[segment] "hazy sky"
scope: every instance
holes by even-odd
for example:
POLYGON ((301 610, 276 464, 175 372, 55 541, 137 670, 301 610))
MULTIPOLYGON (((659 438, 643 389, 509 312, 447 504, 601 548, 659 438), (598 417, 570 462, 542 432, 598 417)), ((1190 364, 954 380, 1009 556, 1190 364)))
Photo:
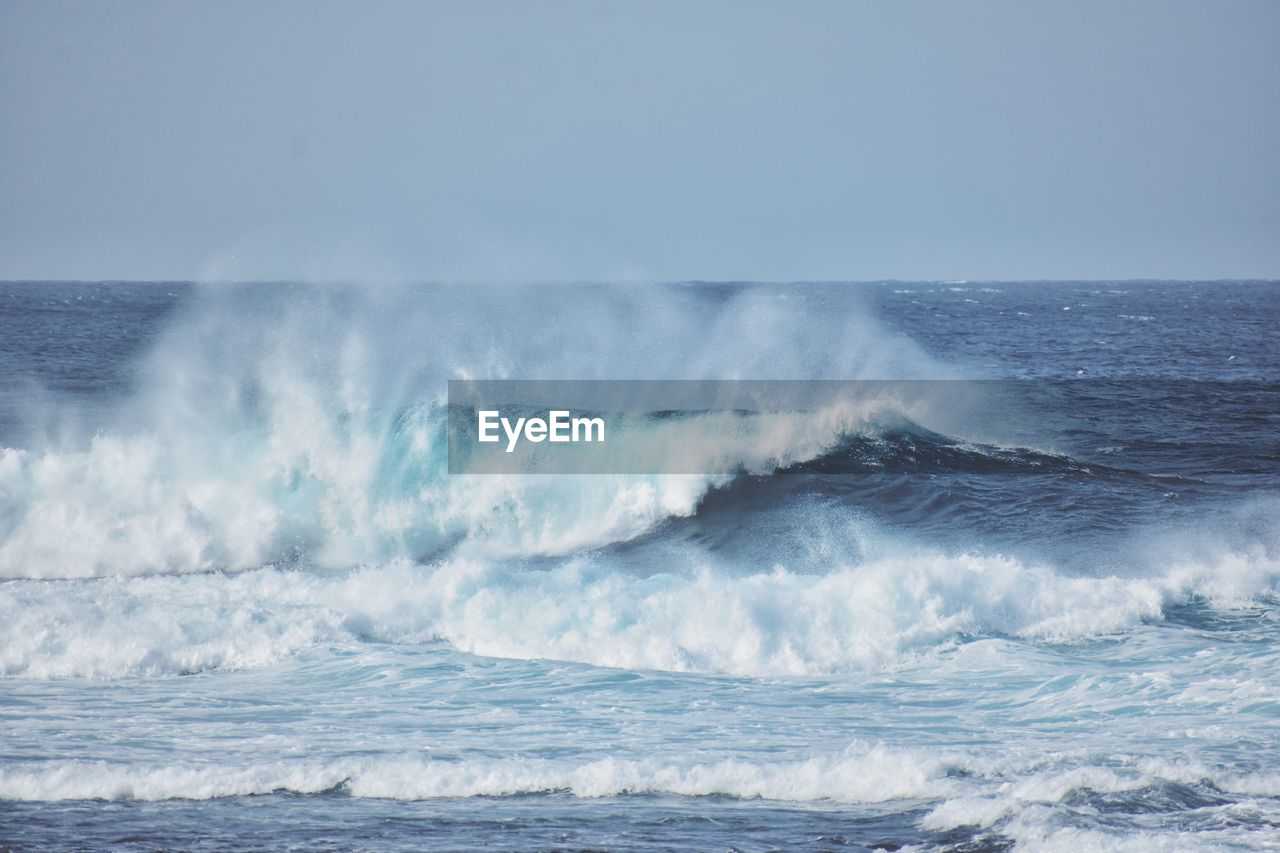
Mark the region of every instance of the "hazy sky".
POLYGON ((0 0, 0 278, 740 279, 1280 277, 1280 2, 1265 0, 702 2, 73 2, 0 0))

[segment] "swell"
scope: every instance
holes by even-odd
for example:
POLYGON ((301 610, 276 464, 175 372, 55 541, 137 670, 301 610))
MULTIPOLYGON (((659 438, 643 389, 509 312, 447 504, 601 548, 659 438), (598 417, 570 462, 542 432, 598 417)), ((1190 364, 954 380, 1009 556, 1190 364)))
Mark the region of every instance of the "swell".
POLYGON ((950 437, 905 420, 900 424, 888 425, 872 434, 850 434, 833 450, 809 460, 801 461, 781 470, 785 473, 850 474, 894 473, 924 475, 1000 474, 1005 475, 1030 474, 1081 480, 1093 479, 1111 482, 1195 482, 1183 477, 1153 477, 1142 472, 1112 465, 1081 461, 1068 455, 1020 447, 1004 447, 950 437))

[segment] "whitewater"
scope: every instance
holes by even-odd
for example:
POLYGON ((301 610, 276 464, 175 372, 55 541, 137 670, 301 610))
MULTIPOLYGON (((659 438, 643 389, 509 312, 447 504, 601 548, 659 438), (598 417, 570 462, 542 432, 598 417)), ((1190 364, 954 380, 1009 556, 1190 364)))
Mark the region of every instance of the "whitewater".
POLYGON ((1268 282, 732 284, 465 286, 9 282, 0 292, 0 847, 467 848, 1235 850, 1280 848, 1280 340, 1280 285, 1268 282), (452 379, 938 380, 948 392, 910 401, 877 394, 814 408, 634 418, 609 449, 641 459, 678 445, 692 474, 449 474, 446 383, 452 379))

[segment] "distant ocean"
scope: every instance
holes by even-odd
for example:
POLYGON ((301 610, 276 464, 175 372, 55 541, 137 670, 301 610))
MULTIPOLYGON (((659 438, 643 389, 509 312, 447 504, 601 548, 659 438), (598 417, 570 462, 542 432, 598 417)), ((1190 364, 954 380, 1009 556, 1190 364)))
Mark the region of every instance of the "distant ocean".
POLYGON ((0 283, 0 849, 426 849, 667 849, 1226 850, 1280 848, 1280 283, 1228 282, 557 285, 512 287, 0 283), (448 475, 444 391, 448 378, 943 379, 965 384, 966 407, 882 413, 780 456, 782 471, 744 461, 737 475, 448 475))

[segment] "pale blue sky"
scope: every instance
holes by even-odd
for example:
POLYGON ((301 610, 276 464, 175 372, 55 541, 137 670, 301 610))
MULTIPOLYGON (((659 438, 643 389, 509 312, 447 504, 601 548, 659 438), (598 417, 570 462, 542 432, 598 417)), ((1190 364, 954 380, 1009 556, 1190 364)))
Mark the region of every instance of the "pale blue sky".
POLYGON ((0 278, 750 279, 1280 277, 1280 3, 1270 0, 754 2, 19 2, 0 0, 0 278))

